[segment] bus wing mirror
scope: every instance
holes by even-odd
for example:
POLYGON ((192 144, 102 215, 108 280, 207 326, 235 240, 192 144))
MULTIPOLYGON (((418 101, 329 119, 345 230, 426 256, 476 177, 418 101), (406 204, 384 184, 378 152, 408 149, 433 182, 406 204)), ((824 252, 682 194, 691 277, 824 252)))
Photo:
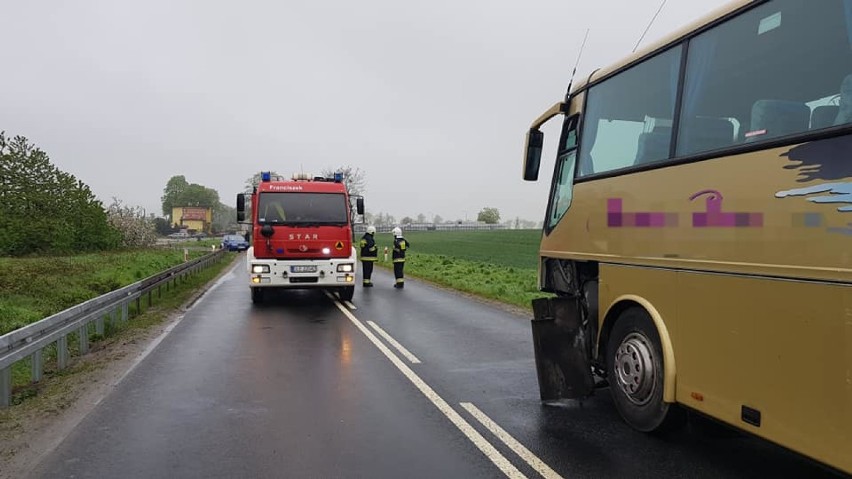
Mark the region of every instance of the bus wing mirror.
POLYGON ((357 214, 362 215, 363 215, 365 210, 364 203, 364 199, 363 197, 360 197, 356 198, 356 210, 357 214))
POLYGON ((237 220, 239 223, 245 220, 245 193, 239 193, 236 200, 237 220))
POLYGON ((527 181, 537 181, 539 172, 544 135, 539 129, 530 129, 527 135, 523 177, 527 181))

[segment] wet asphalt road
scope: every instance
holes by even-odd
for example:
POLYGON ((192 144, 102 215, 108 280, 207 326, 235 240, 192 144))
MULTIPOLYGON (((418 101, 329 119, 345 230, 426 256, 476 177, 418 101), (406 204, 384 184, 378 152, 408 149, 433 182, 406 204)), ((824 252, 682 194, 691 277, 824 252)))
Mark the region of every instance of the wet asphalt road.
POLYGON ((763 441, 736 435, 696 417, 684 431, 663 438, 633 431, 620 421, 605 389, 587 402, 544 407, 539 401, 528 318, 409 278, 405 290, 392 289, 393 275, 378 268, 374 274, 375 288, 355 291, 354 311, 317 291, 281 292, 259 307, 252 306, 242 262, 195 305, 143 362, 139 364, 37 468, 34 477, 121 478, 227 477, 488 478, 517 473, 527 477, 604 478, 668 478, 839 477, 810 462, 763 441), (476 418, 485 415, 547 466, 534 469, 476 418), (410 360, 378 332, 379 328, 408 351, 410 360), (392 361, 373 341, 379 342, 397 360, 392 361))

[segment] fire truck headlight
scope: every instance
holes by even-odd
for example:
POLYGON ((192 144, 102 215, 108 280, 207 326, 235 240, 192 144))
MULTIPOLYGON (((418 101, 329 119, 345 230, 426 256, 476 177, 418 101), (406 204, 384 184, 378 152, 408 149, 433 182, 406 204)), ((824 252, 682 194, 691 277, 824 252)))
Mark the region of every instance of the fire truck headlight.
POLYGON ((337 267, 337 272, 352 272, 354 268, 353 264, 339 264, 337 267))
POLYGON ((331 250, 329 249, 331 248, 325 247, 322 249, 322 253, 326 255, 330 254, 331 250))
POLYGON ((269 265, 257 265, 257 264, 252 266, 252 272, 255 273, 269 273, 270 269, 269 265))

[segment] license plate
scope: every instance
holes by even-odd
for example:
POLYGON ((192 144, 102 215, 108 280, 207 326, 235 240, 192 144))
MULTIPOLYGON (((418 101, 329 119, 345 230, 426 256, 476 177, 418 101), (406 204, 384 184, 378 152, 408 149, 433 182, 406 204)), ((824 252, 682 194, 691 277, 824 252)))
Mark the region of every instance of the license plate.
POLYGON ((317 267, 314 265, 310 265, 306 266, 291 266, 291 272, 294 273, 314 273, 317 271, 317 267))

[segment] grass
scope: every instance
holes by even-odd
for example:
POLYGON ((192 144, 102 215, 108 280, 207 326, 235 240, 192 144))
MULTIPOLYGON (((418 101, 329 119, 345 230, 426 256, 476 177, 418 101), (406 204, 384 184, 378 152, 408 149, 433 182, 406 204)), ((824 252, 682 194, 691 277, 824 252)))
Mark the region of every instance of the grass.
MULTIPOLYGON (((183 259, 183 248, 188 248, 191 258, 207 253, 205 242, 193 242, 179 245, 172 249, 155 249, 65 257, 0 259, 0 335, 117 288, 127 285, 181 263, 183 259)), ((544 296, 537 288, 537 267, 540 232, 536 230, 505 230, 501 231, 429 232, 412 232, 405 234, 412 246, 407 256, 406 275, 420 278, 454 289, 528 309, 532 299, 544 296)), ((131 307, 132 321, 125 322, 106 320, 104 335, 97 335, 92 327, 88 332, 93 350, 129 331, 157 324, 199 287, 214 277, 238 256, 228 255, 227 260, 192 277, 161 295, 155 294, 154 306, 147 308, 144 299, 138 312, 134 303, 131 307)), ((30 385, 30 359, 17 362, 13 368, 14 400, 18 402, 37 394, 46 382, 30 385)), ((60 376, 69 372, 55 370, 55 347, 44 350, 45 377, 60 376)), ((72 358, 78 354, 80 340, 76 333, 69 336, 69 348, 72 358)), ((380 250, 392 246, 392 237, 379 234, 377 240, 380 250)), ((390 263, 379 262, 380 266, 390 267, 390 263)))
MULTIPOLYGON (((155 291, 151 296, 152 303, 149 307, 147 298, 130 305, 129 314, 130 320, 124 322, 105 316, 103 336, 96 333, 94 324, 90 324, 87 333, 92 351, 105 347, 110 342, 160 323, 175 309, 182 304, 199 288, 214 278, 234 261, 237 255, 225 255, 223 260, 208 268, 184 277, 184 280, 173 282, 172 286, 155 291)), ((70 264, 77 265, 79 276, 69 277, 69 288, 79 294, 85 290, 93 291, 97 288, 83 288, 84 278, 110 277, 119 287, 138 281, 137 276, 146 277, 169 268, 183 261, 183 252, 177 257, 167 250, 155 250, 118 253, 113 255, 95 255, 71 258, 70 264)), ((12 368, 13 403, 18 404, 29 398, 39 395, 44 388, 51 387, 51 379, 73 374, 86 367, 85 363, 77 364, 72 359, 79 355, 79 332, 68 335, 68 349, 72 362, 69 368, 61 371, 56 368, 56 349, 54 344, 43 350, 44 380, 36 384, 31 383, 30 358, 17 362, 12 368)), ((9 263, 23 262, 31 266, 33 260, 14 260, 9 263)))
MULTIPOLYGON (((539 244, 541 237, 541 230, 496 230, 494 231, 442 231, 406 232, 404 237, 412 243, 412 251, 421 254, 440 255, 468 261, 481 262, 512 268, 537 269, 539 244)), ((380 248, 383 238, 388 242, 388 246, 392 247, 392 239, 387 235, 379 235, 380 248)))
MULTIPOLYGON (((0 336, 92 298, 133 283, 183 262, 183 251, 172 249, 151 249, 60 257, 0 258, 0 336)), ((191 259, 202 255, 208 251, 189 250, 191 259)))
MULTIPOLYGON (((538 249, 541 234, 539 230, 499 230, 495 231, 449 231, 409 232, 404 235, 411 243, 411 250, 407 253, 405 271, 406 276, 418 277, 447 287, 521 307, 530 310, 532 299, 546 296, 537 289, 537 278, 538 249)), ((381 253, 385 245, 392 248, 392 239, 386 235, 378 235, 377 242, 381 253)), ((380 266, 391 267, 390 262, 378 262, 380 266)))

